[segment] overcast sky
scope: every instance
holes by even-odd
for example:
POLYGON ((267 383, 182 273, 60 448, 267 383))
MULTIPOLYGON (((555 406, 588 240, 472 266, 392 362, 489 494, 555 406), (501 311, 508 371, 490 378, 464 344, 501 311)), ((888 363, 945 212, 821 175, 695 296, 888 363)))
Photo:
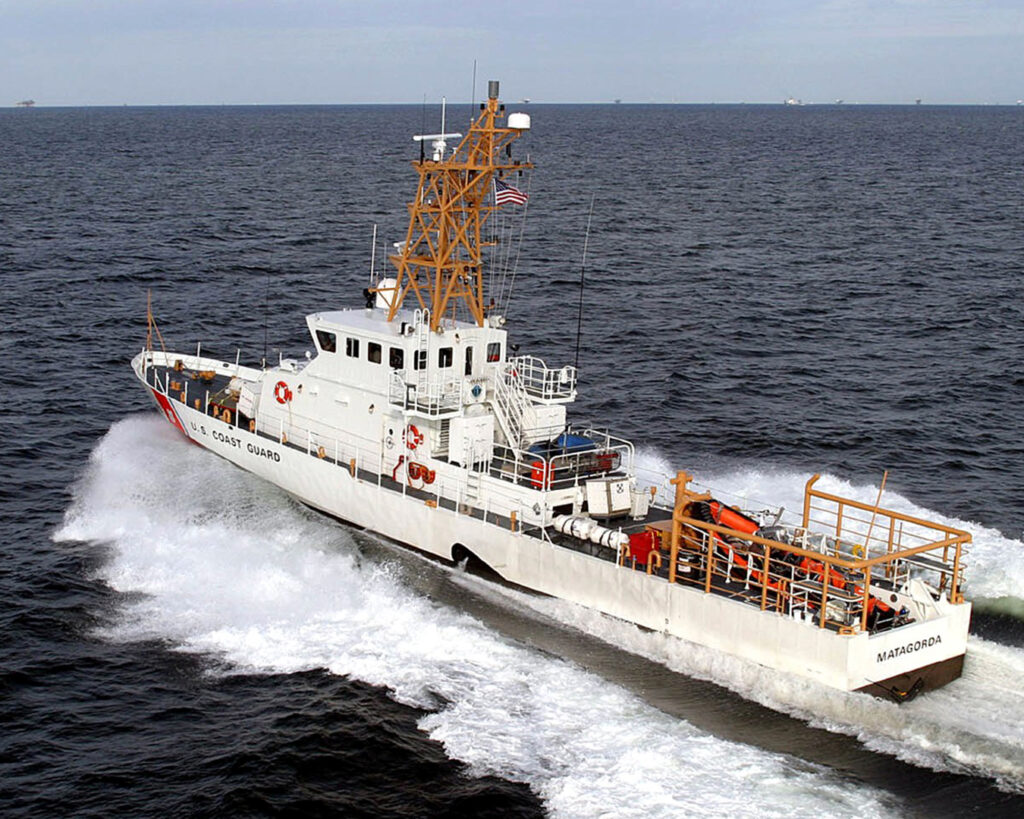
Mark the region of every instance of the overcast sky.
POLYGON ((478 62, 478 99, 487 78, 501 78, 504 99, 528 97, 537 102, 733 102, 830 101, 897 103, 1014 103, 1024 96, 1024 0, 556 0, 400 2, 393 0, 0 0, 0 106, 31 97, 40 105, 203 104, 414 102, 439 99, 469 100, 474 59, 478 62))

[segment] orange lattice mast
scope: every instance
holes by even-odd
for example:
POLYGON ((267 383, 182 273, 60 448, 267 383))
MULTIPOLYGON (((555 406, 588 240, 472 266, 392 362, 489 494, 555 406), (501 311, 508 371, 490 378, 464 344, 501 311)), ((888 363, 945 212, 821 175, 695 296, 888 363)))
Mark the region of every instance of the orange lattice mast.
POLYGON ((486 203, 496 180, 507 173, 531 168, 533 164, 510 159, 510 146, 529 126, 529 116, 512 113, 506 126, 498 124, 505 117, 504 106, 498 103, 498 81, 489 81, 487 102, 481 105, 481 113, 453 153, 445 157, 446 140, 463 136, 459 134, 445 134, 443 121, 441 134, 417 136, 417 140, 432 140, 434 151, 432 159, 422 157, 412 163, 420 176, 416 199, 408 205, 410 217, 406 239, 390 259, 398 269, 395 286, 377 288, 389 296, 389 321, 394 319, 405 298, 412 292, 422 309, 429 309, 431 330, 438 330, 447 312, 455 318, 460 301, 468 313, 468 319, 482 327, 487 309, 484 293, 482 251, 490 244, 483 239, 483 227, 498 205, 486 203))

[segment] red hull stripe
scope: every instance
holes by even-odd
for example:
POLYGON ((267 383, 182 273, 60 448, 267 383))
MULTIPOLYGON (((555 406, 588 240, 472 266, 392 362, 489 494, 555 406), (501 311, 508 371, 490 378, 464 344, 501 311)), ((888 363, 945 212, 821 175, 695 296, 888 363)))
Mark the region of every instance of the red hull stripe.
POLYGON ((156 391, 151 389, 154 398, 163 412, 168 421, 180 431, 186 438, 190 438, 184 426, 178 417, 168 397, 156 391))

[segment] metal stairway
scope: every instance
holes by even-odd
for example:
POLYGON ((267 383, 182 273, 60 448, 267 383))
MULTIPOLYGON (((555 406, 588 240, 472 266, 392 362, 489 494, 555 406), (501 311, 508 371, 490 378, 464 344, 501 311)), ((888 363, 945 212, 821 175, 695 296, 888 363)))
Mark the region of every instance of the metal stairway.
POLYGON ((502 370, 496 373, 491 401, 495 416, 509 446, 516 454, 516 458, 523 444, 524 432, 536 418, 531 401, 520 376, 513 366, 506 364, 502 370))

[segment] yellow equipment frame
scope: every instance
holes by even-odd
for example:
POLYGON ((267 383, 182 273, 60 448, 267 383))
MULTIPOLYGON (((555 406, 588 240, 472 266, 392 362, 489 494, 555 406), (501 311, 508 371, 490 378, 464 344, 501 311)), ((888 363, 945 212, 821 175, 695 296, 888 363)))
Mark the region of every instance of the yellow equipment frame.
POLYGON ((421 308, 429 311, 431 330, 438 331, 449 309, 454 320, 460 302, 464 305, 472 322, 482 327, 490 305, 485 303, 482 255, 483 248, 494 244, 483 239, 483 226, 498 207, 485 203, 495 177, 532 168, 532 163, 502 158, 500 152, 521 136, 521 130, 500 126, 505 109, 493 95, 481 107, 481 113, 450 157, 437 159, 423 158, 412 163, 419 176, 417 196, 408 206, 410 219, 405 240, 389 259, 398 268, 395 286, 373 288, 374 292, 391 293, 388 321, 392 321, 411 291, 421 308))

